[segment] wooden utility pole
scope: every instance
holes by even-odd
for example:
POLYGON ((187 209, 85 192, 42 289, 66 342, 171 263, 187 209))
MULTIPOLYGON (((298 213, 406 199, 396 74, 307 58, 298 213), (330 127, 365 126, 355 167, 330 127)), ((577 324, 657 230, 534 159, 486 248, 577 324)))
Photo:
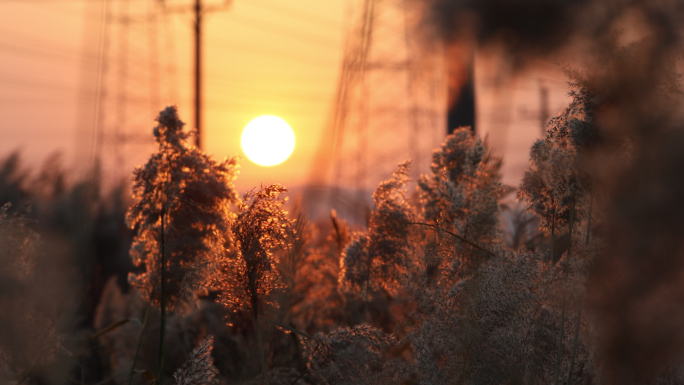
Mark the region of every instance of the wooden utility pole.
POLYGON ((540 85, 540 114, 539 114, 541 130, 542 139, 545 135, 546 131, 546 124, 549 119, 549 107, 548 88, 541 84, 540 85))
POLYGON ((202 97, 201 88, 201 79, 202 75, 201 66, 202 61, 201 48, 201 38, 202 16, 202 7, 201 0, 195 0, 194 13, 195 11, 195 24, 194 28, 195 34, 195 98, 194 102, 195 106, 195 117, 196 139, 196 147, 201 150, 201 135, 202 131, 201 120, 202 110, 201 95, 202 97))
MULTIPOLYGON (((195 113, 196 147, 201 149, 202 139, 202 93, 202 23, 204 13, 213 11, 222 10, 229 5, 230 0, 224 0, 223 5, 209 6, 202 6, 202 0, 195 0, 195 5, 191 8, 194 13, 194 39, 195 57, 194 80, 194 105, 195 113)), ((166 11, 177 12, 187 12, 189 8, 183 7, 174 7, 173 9, 166 7, 166 11)))

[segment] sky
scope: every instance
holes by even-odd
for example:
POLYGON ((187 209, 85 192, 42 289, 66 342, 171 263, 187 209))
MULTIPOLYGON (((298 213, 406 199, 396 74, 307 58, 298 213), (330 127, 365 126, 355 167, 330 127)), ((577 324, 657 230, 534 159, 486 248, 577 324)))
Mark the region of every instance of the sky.
MULTIPOLYGON (((192 14, 178 9, 190 7, 191 1, 166 1, 167 11, 150 0, 108 0, 110 21, 105 32, 101 30, 102 2, 66 0, 20 2, 3 0, 0 4, 2 35, 0 39, 0 130, 6 135, 0 146, 2 155, 19 148, 27 163, 40 162, 50 151, 62 151, 66 168, 80 168, 94 160, 93 152, 99 152, 106 171, 116 175, 127 175, 134 164, 141 164, 153 149, 151 133, 156 115, 165 105, 176 104, 183 120, 191 127, 194 118, 192 106, 193 88, 192 14), (94 138, 96 131, 102 132, 100 145, 94 138), (103 64, 98 63, 99 48, 103 51, 103 64), (153 23, 148 19, 151 13, 159 16, 153 23)), ((297 147, 291 158, 280 166, 264 169, 244 159, 241 163, 243 185, 256 185, 281 179, 283 183, 299 181, 320 139, 320 132, 332 110, 345 36, 345 9, 342 1, 304 1, 286 5, 271 0, 237 1, 224 8, 222 3, 205 0, 203 4, 220 7, 204 16, 204 117, 203 149, 218 159, 242 154, 238 143, 242 129, 252 118, 267 114, 280 116, 290 124, 297 138, 297 147)))
MULTIPOLYGON (((188 127, 193 126, 193 21, 190 0, 166 0, 164 4, 150 0, 0 0, 0 133, 0 157, 18 149, 29 167, 37 166, 56 150, 62 154, 64 168, 76 174, 85 172, 99 155, 107 183, 129 178, 134 166, 142 164, 154 149, 151 133, 157 113, 167 105, 175 104, 188 127), (104 13, 109 15, 108 23, 102 23, 104 13)), ((359 0, 296 0, 285 2, 273 0, 236 0, 227 5, 218 0, 203 0, 215 10, 205 14, 203 28, 204 113, 203 149, 219 160, 240 154, 241 171, 236 183, 240 192, 274 182, 297 188, 320 180, 320 163, 331 155, 326 151, 346 43, 359 15, 359 0), (240 132, 251 119, 261 115, 276 115, 287 121, 294 130, 297 142, 292 157, 280 165, 266 168, 247 161, 240 148, 240 132)), ((540 134, 540 88, 547 89, 550 116, 556 114, 568 103, 566 81, 554 63, 538 63, 521 74, 506 76, 505 65, 494 55, 478 51, 475 70, 478 130, 504 160, 504 182, 516 186, 526 166, 529 147, 540 134)), ((392 165, 416 154, 408 149, 416 137, 395 128, 397 123, 385 120, 379 124, 385 136, 376 138, 381 147, 404 142, 382 159, 390 168, 375 167, 378 172, 368 181, 372 185, 390 173, 392 165)), ((376 22, 376 46, 381 54, 403 52, 401 35, 396 28, 397 14, 389 10, 376 22)), ((420 131, 421 152, 416 169, 425 172, 429 165, 430 151, 439 144, 443 135, 438 121, 435 132, 420 131)), ((386 90, 382 94, 373 83, 362 93, 378 100, 406 95, 386 90)), ((388 70, 376 76, 384 85, 394 83, 388 70)), ((348 129, 348 144, 359 138, 348 129)), ((405 102, 391 101, 395 108, 405 102)))

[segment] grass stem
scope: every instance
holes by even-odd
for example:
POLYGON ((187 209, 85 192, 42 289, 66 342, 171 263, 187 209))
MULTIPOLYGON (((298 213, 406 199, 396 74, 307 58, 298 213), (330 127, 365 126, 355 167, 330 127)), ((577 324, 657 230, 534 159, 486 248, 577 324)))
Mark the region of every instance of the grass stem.
MULTIPOLYGON (((580 304, 578 309, 577 316, 577 323, 573 339, 573 345, 571 358, 567 381, 566 380, 566 385, 571 385, 578 343, 580 327, 581 325, 582 308, 580 304)), ((590 241, 590 237, 591 223, 593 207, 593 196, 590 196, 590 203, 587 222, 586 235, 585 244, 588 245, 590 241)))
POLYGON ((459 240, 462 242, 467 244, 496 258, 496 254, 472 241, 471 241, 466 238, 452 232, 448 230, 432 224, 419 222, 407 222, 408 224, 424 226, 432 228, 438 231, 442 231, 459 240))
POLYGON ((576 355, 578 343, 580 327, 581 323, 582 309, 583 308, 579 307, 577 315, 577 323, 573 339, 573 345, 571 357, 570 364, 566 385, 571 385, 571 383, 576 355))
POLYGON ((270 385, 269 377, 267 368, 266 363, 265 354, 265 350, 261 330, 260 324, 258 320, 259 319, 255 319, 255 325, 259 347, 259 353, 260 361, 266 385, 270 385))
MULTIPOLYGON (((560 373, 560 368, 563 346, 564 327, 566 306, 566 300, 564 297, 562 305, 561 318, 558 342, 557 360, 556 361, 554 385, 557 385, 560 373)), ((565 279, 568 279, 570 267, 570 261, 572 250, 575 207, 575 200, 573 195, 570 208, 569 229, 569 244, 566 258, 566 262, 564 267, 565 271, 565 279)))
POLYGON ((165 207, 162 202, 161 219, 161 241, 160 245, 161 263, 161 304, 160 332, 159 355, 158 380, 159 385, 163 385, 164 363, 164 342, 165 338, 166 316, 165 280, 165 252, 164 247, 165 241, 164 237, 165 229, 165 207))
POLYGON ((151 305, 151 302, 148 301, 146 308, 139 339, 138 340, 136 350, 131 367, 128 381, 128 385, 131 385, 133 377, 135 371, 135 367, 138 359, 144 333, 148 318, 151 305))

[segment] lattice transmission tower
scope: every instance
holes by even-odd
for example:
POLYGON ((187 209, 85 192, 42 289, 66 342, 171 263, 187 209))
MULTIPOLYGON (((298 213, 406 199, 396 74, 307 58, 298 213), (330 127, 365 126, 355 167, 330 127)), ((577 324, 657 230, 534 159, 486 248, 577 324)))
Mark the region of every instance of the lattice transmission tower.
POLYGON ((166 23, 166 19, 161 14, 158 2, 153 1, 138 3, 127 0, 121 0, 106 7, 104 21, 107 25, 103 55, 103 61, 108 64, 101 74, 100 100, 101 106, 97 127, 97 155, 106 177, 123 178, 128 176, 133 166, 141 163, 154 148, 154 142, 151 132, 156 115, 163 106, 162 102, 169 99, 167 93, 173 93, 162 88, 162 78, 167 78, 168 67, 162 60, 170 62, 169 58, 162 57, 161 52, 165 52, 159 37, 160 22, 166 23))
POLYGON ((348 218, 363 220, 370 202, 371 193, 381 181, 389 178, 399 162, 412 159, 411 176, 414 182, 420 173, 425 173, 429 168, 432 150, 440 144, 445 135, 447 100, 443 49, 436 43, 422 37, 420 24, 424 19, 420 0, 363 0, 361 8, 357 11, 349 33, 342 70, 339 82, 331 136, 333 160, 328 184, 332 187, 331 205, 348 218))

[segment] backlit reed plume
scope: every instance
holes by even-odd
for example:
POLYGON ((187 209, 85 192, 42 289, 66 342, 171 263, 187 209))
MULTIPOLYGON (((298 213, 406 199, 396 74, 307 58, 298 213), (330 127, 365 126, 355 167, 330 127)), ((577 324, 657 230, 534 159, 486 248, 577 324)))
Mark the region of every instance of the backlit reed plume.
POLYGON ((161 296, 161 246, 164 250, 166 282, 165 295, 170 308, 180 308, 191 302, 196 291, 207 285, 214 270, 212 266, 216 255, 222 253, 230 243, 230 227, 233 216, 228 208, 239 201, 232 183, 237 173, 237 164, 234 158, 218 163, 195 147, 191 147, 185 142, 191 134, 182 130, 184 123, 179 120, 176 107, 172 106, 162 111, 157 120, 159 124, 154 128, 154 137, 159 147, 145 165, 136 169, 133 178, 133 192, 134 202, 127 215, 128 225, 137 232, 131 250, 131 256, 138 271, 130 275, 130 282, 148 299, 159 305, 161 296), (162 220, 164 224, 163 246, 161 240, 162 220))
POLYGON ((291 321, 298 329, 308 332, 328 330, 335 328, 338 323, 350 317, 345 297, 338 289, 339 284, 340 258, 345 247, 349 243, 351 232, 347 223, 338 217, 333 209, 329 221, 318 222, 317 230, 322 234, 317 236, 310 228, 306 233, 297 232, 298 238, 309 235, 309 242, 306 246, 306 256, 297 267, 294 289, 291 294, 292 298, 291 307, 289 312, 291 321), (326 237, 322 236, 327 233, 326 237))
POLYGON ((305 350, 309 361, 309 370, 320 380, 329 385, 346 384, 369 384, 392 383, 393 374, 385 370, 386 356, 390 348, 396 343, 395 339, 382 331, 367 325, 359 325, 352 328, 341 328, 325 335, 319 333, 312 339, 308 339, 304 341, 305 350))
POLYGON ((276 266, 276 251, 284 249, 287 245, 286 241, 291 232, 291 223, 282 207, 283 201, 278 196, 287 190, 279 185, 271 185, 245 195, 236 219, 231 228, 235 244, 235 254, 229 254, 223 258, 217 280, 217 286, 220 292, 219 301, 232 312, 243 312, 255 319, 258 318, 262 305, 275 305, 269 295, 281 286, 280 278, 276 266))
MULTIPOLYGON (((547 233, 567 232, 572 210, 574 231, 580 229, 582 221, 588 218, 591 204, 591 183, 588 173, 584 171, 590 151, 596 148, 600 140, 600 134, 594 122, 596 97, 591 90, 573 82, 571 90, 572 101, 568 107, 547 123, 545 137, 535 142, 530 153, 530 169, 526 172, 518 195, 526 200, 530 208, 541 218, 541 228, 547 233)), ((568 71, 570 75, 579 76, 576 72, 568 71)))
POLYGON ((262 374, 267 385, 269 381, 265 352, 265 345, 262 333, 261 319, 267 307, 275 307, 276 303, 271 294, 282 286, 278 270, 275 252, 282 250, 288 246, 287 238, 293 235, 292 224, 282 207, 284 200, 279 199, 279 195, 287 191, 281 185, 271 185, 245 195, 236 219, 232 226, 232 231, 235 243, 235 253, 223 255, 216 283, 219 293, 219 302, 231 312, 247 316, 252 320, 258 341, 262 374))
POLYGON ((340 283, 343 290, 358 294, 365 291, 367 297, 369 290, 376 290, 382 288, 390 293, 398 289, 398 281, 404 277, 409 263, 410 235, 411 223, 414 219, 413 212, 407 200, 406 184, 408 180, 409 161, 400 164, 390 180, 380 183, 373 196, 375 206, 371 216, 368 231, 354 234, 350 242, 345 249, 341 259, 340 283))
POLYGON ((476 243, 484 245, 494 242, 498 234, 498 200, 503 192, 499 179, 500 162, 491 156, 482 140, 474 136, 469 127, 463 127, 457 129, 447 137, 441 147, 434 151, 431 166, 431 173, 420 178, 418 183, 426 221, 457 233, 476 243))
POLYGON ((198 345, 192 352, 185 364, 174 373, 174 377, 176 385, 206 385, 218 383, 216 376, 219 372, 214 366, 211 354, 213 346, 213 338, 209 337, 198 345))
POLYGON ((421 211, 426 231, 424 261, 428 281, 436 273, 450 271, 452 276, 459 270, 464 271, 491 256, 491 250, 501 243, 501 233, 499 223, 499 200, 504 192, 500 181, 499 170, 501 162, 490 155, 484 142, 473 134, 469 127, 460 127, 446 137, 441 147, 433 152, 431 172, 418 180, 418 190, 421 201, 421 211))
MULTIPOLYGON (((55 304, 47 302, 47 298, 54 300, 54 296, 45 293, 45 290, 62 290, 50 276, 37 275, 36 263, 42 243, 38 234, 31 229, 26 218, 20 213, 10 213, 11 204, 4 204, 0 209, 0 286, 0 304, 3 314, 0 318, 0 383, 21 383, 36 377, 41 379, 41 372, 47 370, 49 365, 54 363, 63 347, 64 335, 58 333, 55 314, 51 311, 55 304), (52 287, 44 287, 46 282, 52 287)), ((62 365, 67 371, 70 365, 62 365)))

